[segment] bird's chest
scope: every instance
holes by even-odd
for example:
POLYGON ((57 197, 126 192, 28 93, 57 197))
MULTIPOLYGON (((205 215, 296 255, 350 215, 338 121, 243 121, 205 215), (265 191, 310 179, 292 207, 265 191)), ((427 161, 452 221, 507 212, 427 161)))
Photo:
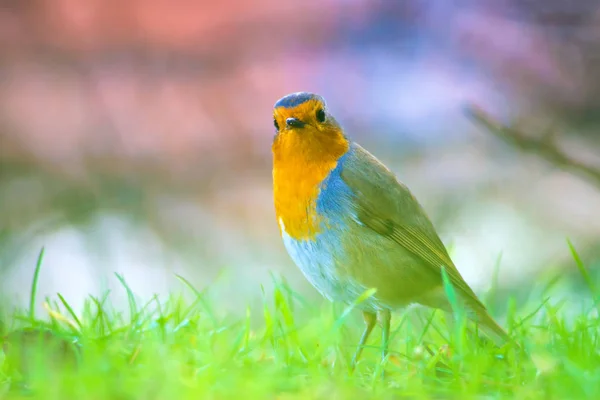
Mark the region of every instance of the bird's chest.
POLYGON ((295 162, 290 161, 286 164, 276 166, 273 173, 274 183, 274 199, 276 215, 281 227, 282 223, 288 235, 296 240, 311 239, 322 230, 322 217, 317 211, 317 203, 321 190, 321 186, 332 168, 331 165, 324 166, 320 164, 314 165, 305 163, 299 160, 295 162))
POLYGON ((343 262, 345 254, 341 240, 336 228, 330 225, 327 230, 322 230, 312 238, 299 240, 292 237, 286 230, 285 224, 280 220, 281 232, 285 248, 292 259, 312 285, 325 297, 333 301, 341 301, 345 300, 348 285, 346 275, 343 268, 343 262))
MULTIPOLYGON (((368 288, 358 282, 351 272, 351 268, 355 263, 355 253, 354 249, 356 224, 353 217, 353 196, 352 192, 339 177, 339 170, 334 170, 319 186, 319 190, 306 223, 314 225, 313 234, 306 237, 294 237, 295 230, 290 232, 284 218, 278 218, 284 244, 291 258, 301 270, 307 279, 322 295, 333 301, 352 302, 368 288), (311 213, 317 216, 310 220, 311 213)), ((294 229, 299 227, 295 224, 294 229)), ((301 225, 300 221, 296 222, 301 225)))

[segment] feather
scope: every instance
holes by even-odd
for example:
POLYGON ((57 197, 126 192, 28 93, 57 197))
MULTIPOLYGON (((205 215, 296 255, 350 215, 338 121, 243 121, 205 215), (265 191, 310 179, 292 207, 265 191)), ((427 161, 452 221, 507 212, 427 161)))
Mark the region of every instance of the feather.
MULTIPOLYGON (((404 184, 398 181, 394 174, 372 155, 356 143, 352 143, 352 151, 355 156, 347 160, 340 176, 355 194, 355 213, 360 224, 393 241, 422 261, 421 266, 436 284, 442 285, 441 267, 445 267, 447 273, 452 284, 457 290, 466 307, 471 311, 471 318, 479 322, 492 333, 495 338, 502 342, 509 340, 507 334, 489 315, 485 307, 465 281, 451 259, 446 249, 422 207, 404 184)), ((432 304, 425 305, 447 308, 447 304, 432 304)))

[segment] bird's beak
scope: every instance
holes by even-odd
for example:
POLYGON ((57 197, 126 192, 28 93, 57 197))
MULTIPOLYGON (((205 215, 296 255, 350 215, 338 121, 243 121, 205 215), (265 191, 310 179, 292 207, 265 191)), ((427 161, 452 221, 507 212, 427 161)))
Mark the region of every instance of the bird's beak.
POLYGON ((291 117, 286 119, 286 124, 288 128, 301 128, 305 126, 305 123, 296 118, 291 118, 291 117))

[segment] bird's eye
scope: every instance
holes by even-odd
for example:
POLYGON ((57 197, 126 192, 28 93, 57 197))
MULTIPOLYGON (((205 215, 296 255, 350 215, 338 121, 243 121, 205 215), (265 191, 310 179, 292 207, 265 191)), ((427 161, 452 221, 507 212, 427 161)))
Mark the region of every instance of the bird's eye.
POLYGON ((325 122, 326 116, 326 115, 323 109, 318 109, 316 113, 316 117, 317 121, 321 123, 325 122))
POLYGON ((279 131, 279 125, 276 119, 275 120, 275 117, 273 121, 275 129, 278 131, 279 131))

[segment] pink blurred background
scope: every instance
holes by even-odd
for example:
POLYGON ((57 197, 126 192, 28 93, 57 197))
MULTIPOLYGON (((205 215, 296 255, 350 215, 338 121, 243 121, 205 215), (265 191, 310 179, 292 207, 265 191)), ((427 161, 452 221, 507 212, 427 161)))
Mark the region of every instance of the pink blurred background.
POLYGON ((558 2, 464 1, 454 2, 334 0, 294 2, 228 0, 221 2, 196 1, 14 0, 0 4, 0 220, 3 296, 19 305, 25 304, 38 250, 47 247, 41 279, 42 296, 60 292, 78 305, 86 295, 112 288, 124 300, 112 272, 121 272, 141 298, 182 288, 173 273, 183 274, 200 287, 214 284, 231 309, 260 296, 260 284, 269 284, 271 271, 283 274, 301 293, 316 295, 285 255, 274 220, 271 191, 270 144, 273 135, 271 107, 278 98, 292 91, 314 91, 323 95, 347 132, 391 166, 412 189, 429 212, 467 281, 479 291, 486 290, 500 254, 500 283, 508 289, 571 262, 565 239, 569 236, 594 263, 599 259, 594 239, 600 232, 600 190, 592 185, 533 156, 523 156, 467 120, 462 108, 473 101, 506 123, 513 121, 531 131, 560 130, 563 145, 573 154, 600 167, 600 82, 596 55, 600 48, 600 6, 579 0, 566 9, 558 2))

